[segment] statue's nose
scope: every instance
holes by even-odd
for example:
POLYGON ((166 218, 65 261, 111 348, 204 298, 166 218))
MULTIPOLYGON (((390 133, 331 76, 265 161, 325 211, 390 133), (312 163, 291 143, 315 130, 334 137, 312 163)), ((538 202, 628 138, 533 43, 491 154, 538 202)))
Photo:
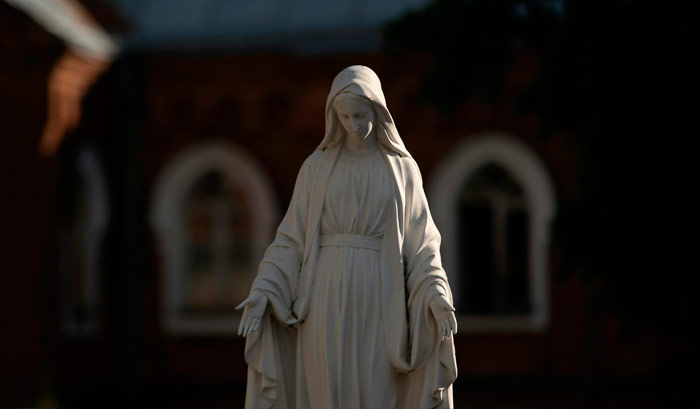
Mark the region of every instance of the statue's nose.
POLYGON ((354 123, 354 128, 355 132, 359 132, 360 128, 361 128, 359 122, 357 121, 353 121, 354 123))

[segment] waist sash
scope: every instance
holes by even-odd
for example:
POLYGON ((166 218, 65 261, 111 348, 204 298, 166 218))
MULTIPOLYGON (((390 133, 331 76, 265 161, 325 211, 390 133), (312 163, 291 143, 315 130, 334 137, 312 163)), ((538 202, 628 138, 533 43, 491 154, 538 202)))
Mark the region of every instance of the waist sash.
POLYGON ((369 249, 377 251, 381 250, 382 238, 380 237, 376 237, 352 234, 336 234, 332 235, 321 235, 320 240, 320 247, 330 247, 334 246, 339 247, 352 247, 369 249))

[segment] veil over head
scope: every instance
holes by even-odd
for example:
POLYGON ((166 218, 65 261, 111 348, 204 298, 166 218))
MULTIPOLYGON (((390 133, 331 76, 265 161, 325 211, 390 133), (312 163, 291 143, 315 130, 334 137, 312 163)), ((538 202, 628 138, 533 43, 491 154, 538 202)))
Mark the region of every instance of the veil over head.
POLYGON ((326 117, 324 138, 318 148, 323 150, 342 142, 343 132, 333 106, 334 99, 343 92, 349 92, 357 96, 366 98, 373 104, 375 115, 375 129, 377 140, 383 147, 400 155, 410 157, 397 130, 392 117, 386 105, 386 101, 381 87, 381 83, 375 72, 368 67, 360 65, 353 65, 342 70, 334 79, 327 99, 325 111, 326 117))

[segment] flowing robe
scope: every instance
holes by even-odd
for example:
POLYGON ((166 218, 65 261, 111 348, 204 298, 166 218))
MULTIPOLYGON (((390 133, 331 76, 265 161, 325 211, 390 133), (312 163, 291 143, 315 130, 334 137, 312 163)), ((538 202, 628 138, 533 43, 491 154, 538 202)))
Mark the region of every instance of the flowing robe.
MULTIPOLYGON (((453 338, 442 338, 429 306, 430 301, 438 289, 452 301, 452 297, 439 255, 440 236, 430 215, 418 167, 412 158, 388 151, 382 147, 381 152, 394 179, 393 196, 382 240, 380 262, 381 312, 388 359, 399 375, 397 381, 386 386, 398 389, 398 407, 452 407, 452 384, 457 377, 453 338)), ((309 156, 300 169, 288 210, 260 265, 253 289, 262 291, 268 297, 268 306, 259 331, 247 336, 245 358, 249 366, 246 405, 250 408, 297 407, 305 404, 304 394, 307 387, 302 372, 304 363, 296 344, 296 327, 302 325, 308 312, 319 254, 320 222, 328 181, 340 151, 340 146, 317 150, 309 156)))

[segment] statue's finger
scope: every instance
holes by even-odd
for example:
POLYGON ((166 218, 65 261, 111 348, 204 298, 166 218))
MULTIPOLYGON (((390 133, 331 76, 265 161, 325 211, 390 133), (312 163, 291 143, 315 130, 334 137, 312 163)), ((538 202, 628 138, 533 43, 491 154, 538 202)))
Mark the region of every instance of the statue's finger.
POLYGON ((253 322, 253 325, 251 329, 250 328, 250 332, 254 332, 260 329, 260 318, 256 318, 253 322))
POLYGON ((443 299, 442 300, 444 306, 445 304, 446 309, 447 309, 453 312, 455 311, 455 309, 447 300, 443 299))
POLYGON ((247 332, 247 336, 248 336, 254 331, 253 326, 254 328, 254 320, 252 317, 251 319, 248 326, 247 332))
POLYGON ((449 318, 453 331, 454 334, 456 334, 458 328, 456 318, 454 314, 450 314, 449 318))
POLYGON ((255 331, 256 319, 255 317, 251 317, 250 326, 249 324, 248 333, 249 335, 253 333, 255 331))
POLYGON ((249 325, 251 317, 247 314, 244 314, 245 316, 243 320, 243 327, 242 336, 247 336, 247 329, 249 325))
POLYGON ((239 310, 243 308, 247 305, 250 304, 250 297, 248 297, 241 303, 237 306, 236 305, 235 310, 239 310))
POLYGON ((244 333, 246 337, 250 334, 250 328, 252 319, 251 317, 247 317, 245 326, 244 333))
POLYGON ((244 327, 245 317, 243 317, 239 323, 238 331, 238 335, 241 336, 243 332, 244 327))

